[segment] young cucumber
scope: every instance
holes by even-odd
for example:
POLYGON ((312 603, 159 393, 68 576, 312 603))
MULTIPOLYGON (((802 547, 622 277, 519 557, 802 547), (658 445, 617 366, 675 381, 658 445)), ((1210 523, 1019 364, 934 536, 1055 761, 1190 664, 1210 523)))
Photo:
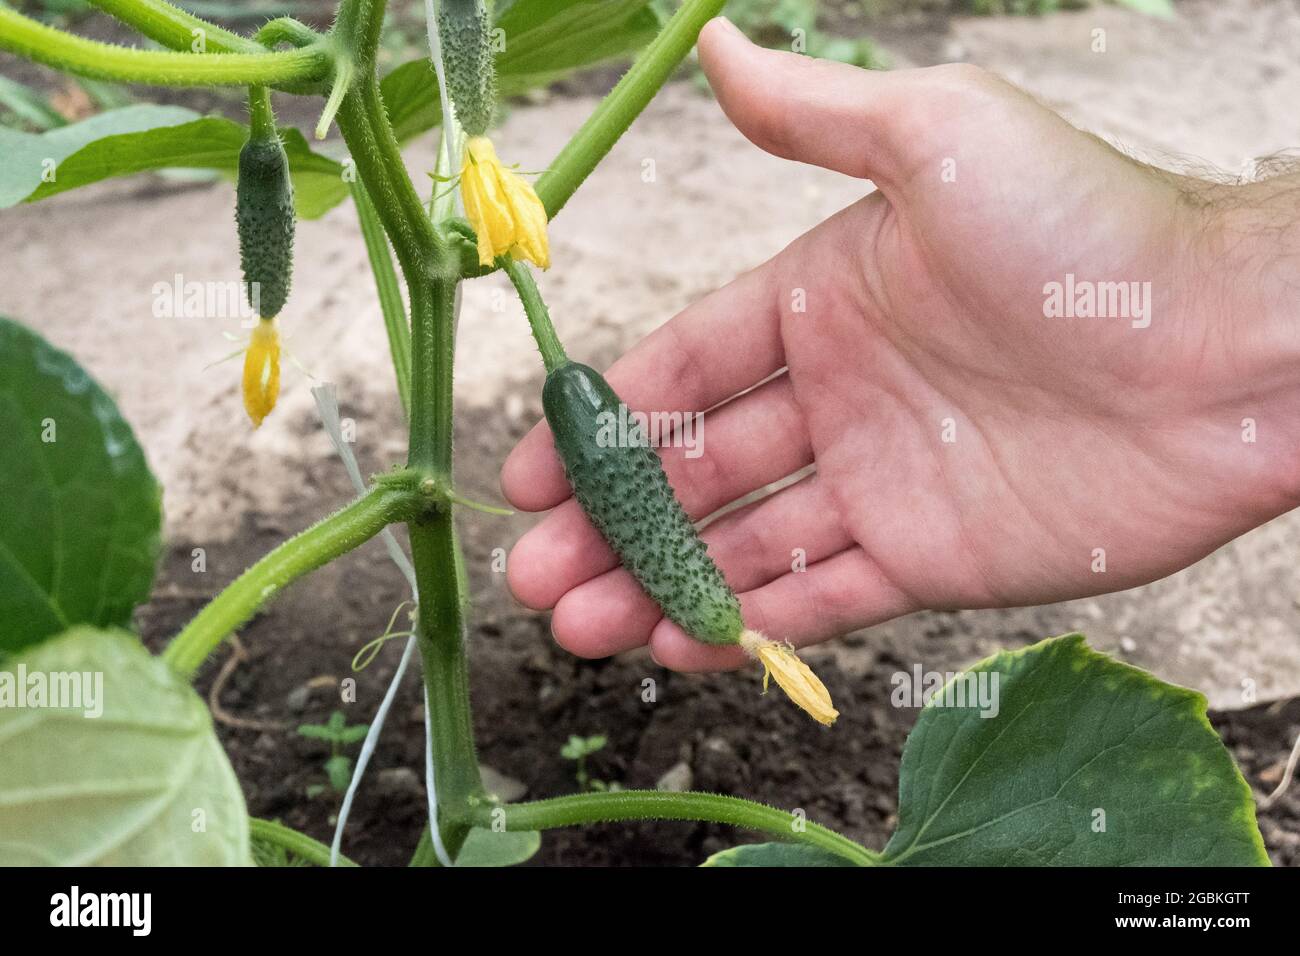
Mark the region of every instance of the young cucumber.
POLYGON ((275 318, 284 305, 290 289, 295 225, 295 210, 288 158, 277 135, 259 136, 255 134, 245 143, 239 154, 236 215, 242 268, 250 303, 262 318, 275 318))
POLYGON ((674 494, 658 456, 643 433, 620 427, 627 410, 624 404, 599 372, 567 359, 530 271, 521 263, 507 260, 503 267, 518 291, 548 373, 543 390, 543 409, 570 484, 581 507, 629 571, 670 620, 696 641, 720 645, 737 645, 763 665, 763 691, 772 677, 796 705, 822 724, 831 726, 838 716, 828 690, 788 643, 773 641, 744 626, 738 598, 724 578, 674 494))
POLYGON ((471 136, 484 136, 490 126, 496 100, 494 60, 490 33, 491 23, 483 0, 441 0, 438 16, 439 37, 446 73, 446 80, 457 118, 465 131, 471 136))
POLYGON ((711 644, 737 644, 744 630, 739 603, 674 494, 658 456, 643 434, 621 447, 618 443, 621 400, 600 374, 586 365, 566 361, 548 374, 543 391, 543 409, 577 501, 623 563, 668 617, 694 639, 711 644))

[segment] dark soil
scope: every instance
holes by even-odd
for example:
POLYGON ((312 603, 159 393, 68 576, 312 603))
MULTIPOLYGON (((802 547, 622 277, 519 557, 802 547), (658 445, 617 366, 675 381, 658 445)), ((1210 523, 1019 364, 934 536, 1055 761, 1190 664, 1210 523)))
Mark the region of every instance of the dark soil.
MULTIPOLYGON (((475 722, 482 762, 524 784, 530 799, 575 792, 573 765, 558 754, 569 735, 607 734, 610 743, 588 761, 592 777, 630 787, 649 787, 680 762, 690 767, 693 789, 746 796, 806 814, 878 849, 894 827, 900 752, 916 713, 889 705, 889 675, 919 658, 931 660, 961 641, 963 625, 953 614, 916 614, 884 638, 878 630, 841 639, 870 662, 866 674, 850 676, 827 657, 816 664, 843 715, 831 732, 814 724, 779 697, 760 697, 753 672, 695 677, 668 673, 642 653, 604 661, 575 660, 551 641, 546 619, 514 605, 501 574, 491 571, 492 549, 509 546, 528 518, 498 519, 470 512, 461 521, 475 604, 471 657, 475 722), (643 701, 647 679, 654 681, 654 701, 643 701)), ((394 608, 406 597, 403 581, 377 541, 291 587, 240 633, 248 656, 222 687, 218 703, 233 719, 269 724, 257 730, 217 721, 253 815, 280 820, 328 843, 340 796, 324 786, 327 748, 294 732, 301 723, 322 723, 338 708, 355 724, 370 720, 401 654, 396 640, 357 679, 356 703, 342 704, 338 688, 357 650, 380 633, 394 608)), ((172 541, 151 604, 141 612, 140 630, 154 648, 183 624, 207 598, 268 549, 351 497, 341 465, 320 460, 301 463, 301 497, 290 513, 237 518, 238 533, 225 543, 172 541), (206 548, 207 572, 192 571, 192 547, 206 548)), ((415 667, 411 668, 349 821, 345 852, 366 864, 405 865, 425 820, 422 710, 415 667)), ((534 863, 576 865, 695 865, 711 853, 751 838, 722 826, 663 823, 548 832, 534 863)), ((1272 790, 1300 724, 1300 699, 1211 717, 1257 794, 1272 790)), ((531 398, 515 423, 496 411, 467 411, 458 432, 461 486, 469 496, 492 500, 500 461, 538 410, 531 398)), ((1275 864, 1300 866, 1300 792, 1298 785, 1274 808, 1260 813, 1261 829, 1275 864)), ((363 435, 400 434, 401 422, 376 412, 363 435)), ((364 444, 356 448, 363 468, 378 472, 390 465, 364 444)), ((206 696, 220 667, 214 659, 197 685, 206 696)), ((1007 634, 1005 646, 1021 646, 1043 635, 1007 634)), ((304 418, 303 437, 320 426, 304 418)))

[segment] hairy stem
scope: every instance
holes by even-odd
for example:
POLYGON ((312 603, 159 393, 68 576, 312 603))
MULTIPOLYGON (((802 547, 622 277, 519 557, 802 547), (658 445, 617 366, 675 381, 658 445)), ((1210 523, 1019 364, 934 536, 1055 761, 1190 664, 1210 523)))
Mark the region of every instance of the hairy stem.
POLYGON ((519 296, 548 373, 569 361, 551 321, 548 310, 541 296, 533 276, 527 265, 508 256, 497 258, 497 264, 507 273, 519 296))
POLYGON ((806 821, 780 809, 740 798, 705 793, 629 790, 610 792, 586 793, 520 804, 509 804, 497 807, 489 804, 475 806, 468 817, 472 825, 490 828, 502 812, 505 829, 509 831, 541 830, 580 824, 634 820, 685 820, 721 823, 768 833, 779 838, 820 848, 859 865, 878 865, 879 855, 844 836, 818 824, 806 821))
POLYGON ((248 92, 248 96, 250 120, 250 133, 253 139, 265 140, 279 138, 268 89, 263 86, 251 86, 248 92))
POLYGON ((265 53, 260 44, 219 27, 163 0, 89 0, 91 5, 133 27, 143 35, 170 49, 200 53, 265 53))
MULTIPOLYGON (((362 182, 395 253, 408 287, 411 346, 409 469, 426 485, 450 487, 452 468, 452 376, 457 269, 450 267, 445 240, 435 232, 404 165, 397 140, 387 119, 372 63, 383 5, 375 0, 345 0, 333 33, 358 39, 350 45, 362 73, 342 103, 336 118, 362 182)), ((443 844, 452 855, 458 852, 470 828, 460 820, 466 807, 482 797, 469 704, 469 685, 465 645, 467 598, 464 568, 449 506, 419 515, 408 526, 419 597, 417 627, 430 713, 431 753, 443 844)))
POLYGON ((337 121, 357 171, 388 235, 409 287, 426 285, 434 276, 445 254, 443 239, 437 235, 428 219, 421 200, 406 172, 397 141, 387 120, 377 81, 371 72, 359 77, 339 108, 337 121))
POLYGON ((693 47, 700 31, 707 22, 721 11, 726 0, 686 0, 564 148, 535 186, 550 219, 554 217, 650 101, 693 47))
POLYGON ((332 55, 322 46, 276 52, 195 54, 166 51, 148 51, 94 41, 68 34, 22 15, 5 6, 0 6, 0 48, 63 71, 97 79, 168 86, 225 85, 274 85, 302 83, 325 78, 331 73, 332 55))
POLYGON ((454 859, 468 834, 470 826, 463 818, 466 807, 484 797, 475 747, 469 693, 464 590, 461 580, 463 569, 449 507, 429 521, 411 523, 408 527, 420 598, 417 631, 430 710, 431 748, 443 844, 454 859))
POLYGON ((428 501, 419 491, 413 476, 405 473, 386 477, 361 498, 276 547, 223 590, 173 639, 161 656, 179 673, 189 679, 226 637, 243 624, 286 585, 366 542, 392 523, 410 520, 428 506, 428 501))
MULTIPOLYGON (((323 867, 330 867, 330 848, 308 836, 276 822, 251 817, 249 823, 250 835, 253 839, 282 848, 315 865, 323 867)), ((343 867, 358 867, 356 863, 340 854, 338 864, 343 867)))

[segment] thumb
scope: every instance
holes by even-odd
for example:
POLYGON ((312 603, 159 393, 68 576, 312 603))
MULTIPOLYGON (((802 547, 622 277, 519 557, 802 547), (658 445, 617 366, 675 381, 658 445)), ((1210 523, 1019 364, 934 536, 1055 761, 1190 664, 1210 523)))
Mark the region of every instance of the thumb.
POLYGON ((726 115, 749 140, 769 153, 858 177, 890 181, 905 159, 893 146, 898 116, 905 115, 902 102, 908 83, 903 74, 874 71, 787 52, 767 50, 753 44, 728 20, 719 16, 707 24, 699 37, 699 58, 713 90, 726 115))

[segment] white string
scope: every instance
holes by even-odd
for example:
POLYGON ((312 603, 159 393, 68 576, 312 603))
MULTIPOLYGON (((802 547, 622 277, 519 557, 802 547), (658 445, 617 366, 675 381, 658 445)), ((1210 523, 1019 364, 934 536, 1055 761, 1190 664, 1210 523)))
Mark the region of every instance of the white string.
MULTIPOLYGON (((330 867, 338 866, 342 837, 356 793, 376 747, 391 706, 417 644, 415 637, 407 640, 402 656, 374 718, 371 722, 340 809, 331 846, 330 867)), ((311 389, 323 425, 358 494, 366 491, 354 453, 342 437, 336 386, 331 382, 311 389)), ((405 576, 418 606, 418 594, 413 567, 390 530, 385 528, 382 532, 389 555, 405 576)), ((430 799, 436 808, 436 795, 430 799)))
POLYGON ((425 773, 426 791, 428 795, 429 829, 432 845, 440 864, 444 867, 452 867, 453 863, 443 844, 437 820, 438 816, 434 767, 432 758, 431 711, 427 688, 425 689, 425 730, 426 734, 425 761, 425 773))

